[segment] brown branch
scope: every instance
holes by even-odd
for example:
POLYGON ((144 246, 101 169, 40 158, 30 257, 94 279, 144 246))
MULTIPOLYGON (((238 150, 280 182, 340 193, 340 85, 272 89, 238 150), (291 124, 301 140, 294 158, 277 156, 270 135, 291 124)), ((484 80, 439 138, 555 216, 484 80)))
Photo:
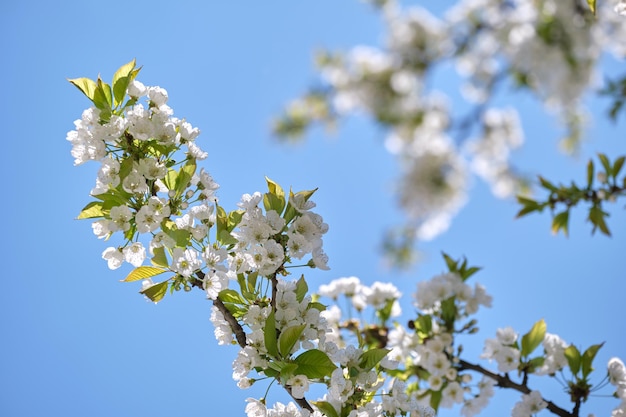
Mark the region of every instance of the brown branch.
MULTIPOLYGON (((513 381, 506 374, 502 375, 494 373, 478 365, 470 363, 462 359, 459 360, 460 370, 472 370, 490 378, 496 381, 497 385, 502 388, 508 388, 513 389, 524 394, 530 394, 531 390, 526 384, 520 384, 513 381)), ((571 413, 555 404, 554 403, 543 398, 543 399, 547 404, 547 409, 553 413, 561 417, 579 417, 578 410, 576 407, 572 413, 571 413)))
MULTIPOLYGON (((243 350, 247 345, 247 340, 245 332, 237 320, 219 298, 213 300, 213 305, 221 312, 231 329, 236 338, 239 345, 243 350)), ((298 406, 311 412, 315 411, 305 398, 295 398, 293 395, 290 387, 284 386, 284 388, 298 406)), ((191 280, 191 286, 203 289, 203 282, 205 275, 202 271, 197 271, 196 274, 197 278, 191 280)), ((271 301, 273 309, 275 310, 275 302, 277 291, 277 279, 275 274, 271 275, 272 287, 272 299, 271 301)))

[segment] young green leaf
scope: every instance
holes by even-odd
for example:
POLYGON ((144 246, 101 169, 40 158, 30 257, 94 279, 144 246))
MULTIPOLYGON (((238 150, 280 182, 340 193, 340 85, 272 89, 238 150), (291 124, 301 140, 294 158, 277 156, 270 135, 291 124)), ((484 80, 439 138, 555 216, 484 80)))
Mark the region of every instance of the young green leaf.
POLYGON ((549 181, 541 176, 538 176, 539 180, 542 187, 547 189, 550 191, 555 192, 559 189, 555 186, 549 181))
POLYGON ((168 271, 161 268, 158 268, 146 266, 140 266, 131 271, 124 280, 121 280, 121 282, 131 282, 146 279, 163 273, 168 271))
POLYGON ((587 187, 590 188, 592 187, 595 176, 595 170, 593 160, 589 159, 587 166, 587 187))
POLYGON ((157 247, 153 249, 153 253, 154 255, 151 259, 151 261, 154 265, 168 268, 169 264, 165 251, 165 246, 160 246, 162 247, 157 247))
POLYGON ((611 177, 612 175, 612 167, 610 162, 608 158, 605 154, 599 153, 598 156, 606 173, 607 177, 611 177))
POLYGON ((558 230, 563 230, 564 235, 567 237, 568 235, 569 210, 567 209, 554 216, 552 223, 552 233, 556 235, 560 231, 558 230))
POLYGON ((321 411, 324 416, 329 417, 340 417, 339 415, 332 404, 326 401, 312 401, 311 403, 320 411, 321 411))
POLYGON ((196 164, 195 159, 190 159, 181 169, 178 174, 176 178, 175 185, 176 196, 178 197, 182 195, 188 187, 191 180, 195 172, 196 168, 196 164))
POLYGON ((302 302, 308 291, 308 286, 304 278, 304 275, 301 275, 300 279, 297 281, 296 286, 296 298, 298 302, 302 302))
POLYGON ((448 255, 446 253, 442 253, 442 255, 450 272, 456 272, 458 269, 458 262, 453 259, 448 255))
POLYGON ((601 232, 608 236, 612 236, 605 221, 605 217, 608 216, 608 213, 604 212, 599 205, 593 205, 589 211, 588 220, 593 224, 592 233, 594 233, 596 229, 600 229, 601 232))
POLYGON ((587 377, 593 369, 592 364, 595 357, 598 351, 603 345, 602 343, 590 346, 583 354, 581 359, 582 375, 583 379, 587 377))
POLYGON ((68 79, 68 81, 79 89, 89 100, 94 101, 94 94, 97 87, 96 82, 88 78, 84 78, 68 79))
POLYGON ((266 211, 274 210, 280 215, 285 207, 285 195, 284 191, 281 186, 267 177, 265 177, 267 184, 269 192, 264 195, 264 204, 266 211))
POLYGON ((112 98, 111 89, 109 85, 105 83, 98 77, 96 87, 94 94, 93 103, 100 111, 100 115, 101 119, 106 120, 110 117, 112 105, 112 98))
POLYGON ((612 173, 616 180, 623 166, 626 159, 626 157, 625 156, 621 156, 615 160, 613 164, 612 173))
POLYGON ((542 319, 535 323, 529 332, 522 336, 521 346, 522 344, 521 353, 521 357, 526 357, 530 355, 544 340, 547 329, 546 322, 542 319))
POLYGON ((364 371, 369 371, 373 369, 390 351, 390 349, 380 348, 375 348, 377 349, 372 349, 365 352, 361 355, 359 363, 359 367, 364 371))
POLYGON ((148 298, 155 303, 159 302, 165 295, 167 291, 168 285, 168 281, 163 281, 163 282, 155 284, 140 291, 140 293, 144 295, 148 298))
POLYGON ((134 71, 136 63, 136 59, 134 59, 126 64, 120 67, 115 73, 113 77, 112 83, 113 89, 113 103, 116 108, 122 103, 125 97, 128 86, 132 80, 132 75, 134 71))
POLYGON ((298 364, 298 372, 312 379, 316 379, 331 375, 336 368, 334 364, 323 351, 316 349, 312 349, 304 352, 293 361, 298 364))
POLYGON ((226 289, 219 292, 218 297, 222 302, 227 303, 237 304, 241 305, 246 304, 245 300, 242 297, 238 292, 232 289, 226 289))
POLYGON ((288 327, 282 331, 279 337, 278 344, 278 349, 281 357, 286 358, 288 357, 296 343, 299 339, 307 325, 303 324, 288 327))
POLYGON ((573 345, 571 345, 565 349, 564 353, 571 371, 573 375, 578 374, 581 364, 581 355, 578 349, 573 345))
POLYGON ((85 206, 76 219, 82 219, 95 218, 104 217, 103 208, 103 203, 99 202, 91 202, 85 206))
POLYGON ((264 331, 264 338, 265 346, 269 354, 278 359, 279 355, 277 344, 277 336, 275 318, 273 310, 269 315, 266 320, 264 331))

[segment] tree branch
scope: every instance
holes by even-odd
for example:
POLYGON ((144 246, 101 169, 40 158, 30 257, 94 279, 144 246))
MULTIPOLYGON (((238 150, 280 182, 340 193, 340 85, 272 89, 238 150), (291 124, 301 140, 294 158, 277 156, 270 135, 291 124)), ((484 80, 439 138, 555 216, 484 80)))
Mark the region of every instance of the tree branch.
MULTIPOLYGON (((497 374, 485 369, 479 365, 470 363, 460 358, 459 363, 461 370, 472 370, 490 378, 496 381, 497 385, 502 388, 508 388, 513 389, 524 394, 530 394, 531 390, 526 384, 520 384, 513 381, 506 374, 504 375, 497 374)), ((555 404, 554 403, 543 398, 543 399, 547 404, 547 409, 551 412, 561 417, 579 417, 577 408, 571 413, 555 404)))
MULTIPOLYGON (((239 346, 243 349, 247 346, 247 338, 244 330, 237 320, 219 298, 213 300, 213 304, 222 314, 229 325, 232 331, 235 336, 239 346)), ((283 387, 298 406, 311 412, 315 411, 305 398, 295 398, 293 395, 290 387, 284 386, 283 387)), ((203 282, 205 275, 202 271, 197 271, 196 274, 197 278, 191 280, 191 286, 203 289, 203 282)), ((272 298, 271 303, 275 311, 275 302, 277 291, 277 279, 275 274, 271 275, 272 287, 272 298)))

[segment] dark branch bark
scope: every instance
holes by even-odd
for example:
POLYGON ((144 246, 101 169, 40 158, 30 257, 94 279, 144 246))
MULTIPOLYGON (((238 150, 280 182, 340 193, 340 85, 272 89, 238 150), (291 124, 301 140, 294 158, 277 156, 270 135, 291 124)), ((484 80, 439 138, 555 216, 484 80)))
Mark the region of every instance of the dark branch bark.
MULTIPOLYGON (((218 299, 212 300, 214 305, 222 314, 229 325, 232 331, 235 336, 239 346, 243 349, 247 346, 247 340, 245 332, 237 320, 231 313, 221 300, 218 299)), ((283 386, 284 388, 298 406, 311 412, 315 411, 305 398, 295 398, 292 393, 290 387, 283 386)), ((198 271, 196 273, 197 278, 192 280, 191 285, 198 288, 203 289, 204 272, 198 271)), ((274 273, 271 278, 272 286, 272 307, 275 311, 275 302, 277 291, 277 279, 274 273)))
MULTIPOLYGON (((461 370, 472 370, 490 378, 496 381, 497 385, 502 388, 506 388, 513 389, 524 394, 529 394, 532 390, 525 384, 520 384, 513 381, 506 375, 502 375, 494 373, 478 365, 470 363, 464 360, 460 359, 459 363, 461 370)), ((563 417, 579 417, 577 408, 571 413, 544 398, 543 400, 547 403, 547 409, 554 414, 563 417)))

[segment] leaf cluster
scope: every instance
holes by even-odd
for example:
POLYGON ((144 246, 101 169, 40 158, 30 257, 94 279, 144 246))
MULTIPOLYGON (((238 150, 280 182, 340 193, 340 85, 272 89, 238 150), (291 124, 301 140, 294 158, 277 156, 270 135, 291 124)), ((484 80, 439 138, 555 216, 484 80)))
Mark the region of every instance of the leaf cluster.
POLYGON ((604 202, 612 202, 626 194, 626 175, 620 176, 626 157, 620 155, 612 163, 605 154, 599 153, 598 157, 602 170, 596 174, 594 161, 590 159, 587 165, 586 185, 581 186, 572 181, 571 185, 556 184, 539 175, 540 186, 548 192, 547 198, 537 200, 524 196, 518 196, 517 200, 521 207, 517 214, 519 218, 535 212, 541 212, 548 207, 552 213, 552 231, 555 235, 561 230, 567 237, 569 228, 570 210, 579 204, 584 203, 589 204, 587 219, 592 225, 592 234, 597 230, 608 236, 612 235, 605 219, 610 215, 603 208, 604 202))

